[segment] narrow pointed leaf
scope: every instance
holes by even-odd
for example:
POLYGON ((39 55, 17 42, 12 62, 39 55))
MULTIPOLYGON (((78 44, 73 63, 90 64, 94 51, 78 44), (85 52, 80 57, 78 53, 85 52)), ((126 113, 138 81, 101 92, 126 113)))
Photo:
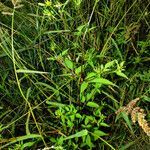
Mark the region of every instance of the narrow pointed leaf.
POLYGON ((85 128, 85 130, 83 130, 79 132, 77 132, 77 133, 72 135, 65 138, 63 139, 66 140, 79 137, 85 136, 89 133, 88 132, 85 128))
POLYGON ((97 78, 90 81, 92 83, 95 82, 93 83, 98 83, 106 85, 114 85, 112 82, 106 79, 102 78, 97 78))

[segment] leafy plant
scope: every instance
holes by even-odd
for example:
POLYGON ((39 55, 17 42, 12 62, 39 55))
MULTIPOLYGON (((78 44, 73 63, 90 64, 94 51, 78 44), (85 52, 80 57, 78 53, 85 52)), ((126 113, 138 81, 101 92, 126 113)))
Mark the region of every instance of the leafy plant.
POLYGON ((0 2, 0 104, 0 148, 9 149, 103 149, 142 149, 149 149, 149 140, 145 134, 139 130, 139 126, 132 126, 132 122, 126 113, 122 113, 116 117, 115 111, 135 97, 139 97, 143 100, 140 104, 148 117, 142 120, 144 115, 142 110, 135 111, 141 121, 135 120, 145 129, 141 122, 149 121, 149 113, 148 106, 150 90, 149 81, 149 43, 150 39, 149 32, 149 1, 139 1, 135 0, 130 2, 114 0, 113 1, 95 0, 61 0, 29 1, 13 0, 0 2), (123 117, 123 121, 117 117, 123 117))

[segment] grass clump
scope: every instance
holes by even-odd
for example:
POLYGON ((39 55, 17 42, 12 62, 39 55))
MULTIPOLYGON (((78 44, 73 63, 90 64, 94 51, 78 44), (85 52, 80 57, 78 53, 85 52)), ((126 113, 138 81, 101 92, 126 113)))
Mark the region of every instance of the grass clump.
POLYGON ((131 149, 140 149, 142 145, 146 150, 149 144, 149 138, 145 133, 149 134, 149 110, 148 108, 150 88, 149 83, 149 43, 150 39, 149 30, 149 1, 139 1, 135 0, 128 2, 115 0, 111 1, 99 0, 75 0, 37 1, 13 0, 9 1, 0 2, 0 97, 0 148, 3 149, 131 149), (139 130, 139 126, 131 126, 137 121, 143 130, 139 130), (114 114, 119 109, 119 112, 123 112, 121 116, 114 114), (143 109, 139 107, 135 107, 137 100, 143 109), (141 99, 136 99, 130 102, 128 99, 133 99, 138 96, 141 99), (117 117, 121 117, 126 121, 123 121, 117 117), (128 105, 118 109, 127 103, 128 105), (127 115, 131 114, 131 120, 127 115), (144 114, 148 114, 146 119, 144 114))

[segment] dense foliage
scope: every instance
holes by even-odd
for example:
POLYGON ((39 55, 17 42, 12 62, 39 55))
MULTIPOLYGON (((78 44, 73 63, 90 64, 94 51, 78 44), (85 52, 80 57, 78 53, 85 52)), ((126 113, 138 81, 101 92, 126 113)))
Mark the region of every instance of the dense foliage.
POLYGON ((0 148, 13 150, 28 149, 64 149, 68 150, 75 149, 115 149, 124 150, 126 149, 149 150, 149 133, 146 134, 142 128, 140 123, 134 124, 129 116, 124 112, 118 114, 114 113, 121 107, 126 105, 135 98, 139 98, 136 113, 141 110, 146 120, 147 126, 150 119, 149 107, 150 97, 150 72, 149 68, 150 60, 150 14, 149 9, 150 5, 150 1, 136 0, 56 0, 35 1, 18 0, 6 0, 0 2, 0 148))

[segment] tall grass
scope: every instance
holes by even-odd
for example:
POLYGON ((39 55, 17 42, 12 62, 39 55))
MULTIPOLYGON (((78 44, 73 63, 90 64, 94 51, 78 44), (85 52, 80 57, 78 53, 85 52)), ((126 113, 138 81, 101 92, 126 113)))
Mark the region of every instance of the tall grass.
POLYGON ((150 72, 149 67, 150 55, 149 51, 150 43, 149 28, 150 30, 149 11, 150 1, 132 0, 134 1, 115 0, 109 1, 101 0, 88 0, 38 1, 21 1, 14 0, 10 1, 0 2, 0 88, 0 145, 1 149, 42 149, 46 148, 51 149, 137 149, 148 149, 149 145, 149 138, 138 125, 133 125, 131 120, 125 112, 119 116, 114 113, 122 106, 127 104, 133 99, 140 97, 140 100, 137 105, 144 109, 147 115, 146 124, 149 120, 149 109, 148 109, 150 89, 149 83, 150 79, 150 72))

